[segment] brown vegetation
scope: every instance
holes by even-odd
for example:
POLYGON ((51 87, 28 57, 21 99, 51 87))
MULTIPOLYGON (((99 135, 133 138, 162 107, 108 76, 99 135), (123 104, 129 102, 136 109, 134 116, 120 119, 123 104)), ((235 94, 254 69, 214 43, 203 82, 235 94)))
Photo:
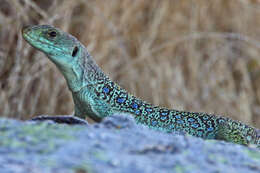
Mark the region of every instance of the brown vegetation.
POLYGON ((260 3, 256 0, 200 0, 180 1, 166 0, 162 1, 156 0, 75 0, 71 1, 59 0, 0 0, 0 115, 2 116, 26 119, 39 114, 70 114, 73 110, 73 102, 65 81, 54 65, 41 53, 35 50, 23 41, 20 32, 22 26, 26 24, 51 24, 71 33, 80 39, 87 47, 97 62, 112 79, 134 94, 145 100, 159 105, 182 110, 209 112, 231 117, 254 125, 260 129, 260 3))

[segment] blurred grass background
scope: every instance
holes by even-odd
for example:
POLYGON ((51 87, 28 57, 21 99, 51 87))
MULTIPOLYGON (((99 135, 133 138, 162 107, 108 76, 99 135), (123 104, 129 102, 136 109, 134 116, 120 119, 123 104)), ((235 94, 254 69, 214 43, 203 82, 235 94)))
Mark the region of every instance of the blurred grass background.
POLYGON ((260 0, 192 0, 182 1, 166 0, 162 1, 156 0, 112 0, 108 1, 100 0, 33 0, 0 0, 0 116, 27 119, 40 114, 71 114, 73 110, 73 104, 71 95, 62 76, 53 64, 42 54, 25 43, 21 36, 21 27, 26 24, 51 24, 69 32, 79 38, 87 47, 97 62, 112 79, 137 96, 154 104, 181 110, 198 111, 219 114, 248 123, 260 128, 260 0))

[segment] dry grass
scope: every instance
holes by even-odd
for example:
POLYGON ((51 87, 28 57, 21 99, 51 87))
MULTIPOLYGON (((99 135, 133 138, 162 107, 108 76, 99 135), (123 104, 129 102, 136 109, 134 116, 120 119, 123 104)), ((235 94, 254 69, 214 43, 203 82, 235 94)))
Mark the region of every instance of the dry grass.
POLYGON ((21 0, 0 0, 0 115, 24 119, 41 114, 70 114, 73 110, 73 105, 70 93, 62 76, 55 67, 43 54, 36 51, 23 41, 20 33, 21 27, 25 24, 52 24, 78 37, 88 48, 98 63, 111 78, 136 95, 155 104, 183 110, 200 111, 225 115, 254 125, 260 129, 260 1, 238 0, 203 0, 177 1, 167 0, 163 1, 155 0, 126 0, 122 1, 116 0, 107 1, 97 0, 76 0, 72 1, 50 0, 41 1, 21 0))

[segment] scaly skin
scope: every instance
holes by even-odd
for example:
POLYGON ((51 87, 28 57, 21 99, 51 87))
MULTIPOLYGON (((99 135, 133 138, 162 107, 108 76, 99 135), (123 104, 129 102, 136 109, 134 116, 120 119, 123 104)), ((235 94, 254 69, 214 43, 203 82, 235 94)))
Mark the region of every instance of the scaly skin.
POLYGON ((24 27, 22 31, 24 39, 34 47, 46 54, 51 61, 55 64, 64 76, 67 82, 69 88, 73 96, 75 107, 75 116, 85 119, 87 116, 96 121, 100 121, 104 117, 120 113, 129 114, 133 115, 137 122, 148 126, 152 128, 170 132, 177 131, 181 131, 197 137, 201 137, 205 139, 217 139, 245 145, 251 144, 255 144, 260 148, 259 130, 237 121, 232 120, 228 118, 208 114, 204 113, 188 112, 167 109, 156 106, 141 100, 130 94, 125 90, 121 88, 107 77, 93 59, 84 46, 74 37, 54 27, 46 25, 32 26, 24 27))

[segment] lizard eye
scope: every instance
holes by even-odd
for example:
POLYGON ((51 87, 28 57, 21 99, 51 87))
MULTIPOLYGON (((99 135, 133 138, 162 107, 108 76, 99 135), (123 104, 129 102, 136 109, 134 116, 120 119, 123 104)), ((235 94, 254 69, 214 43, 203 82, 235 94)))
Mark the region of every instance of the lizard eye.
POLYGON ((57 32, 55 31, 51 31, 48 33, 49 37, 54 38, 57 36, 57 32))
POLYGON ((77 55, 78 51, 78 47, 76 46, 75 46, 72 53, 72 57, 75 57, 77 55))

